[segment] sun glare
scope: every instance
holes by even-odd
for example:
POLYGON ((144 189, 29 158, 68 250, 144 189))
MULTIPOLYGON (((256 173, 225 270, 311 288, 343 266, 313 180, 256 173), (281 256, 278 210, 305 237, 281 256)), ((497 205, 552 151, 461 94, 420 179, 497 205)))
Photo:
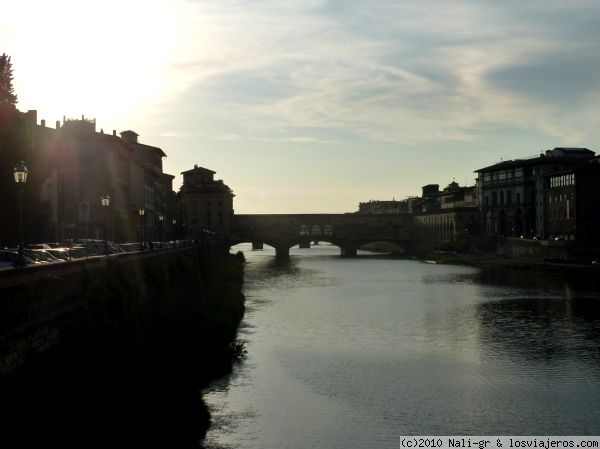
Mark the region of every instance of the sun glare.
POLYGON ((183 14, 184 3, 169 1, 126 1, 106 0, 93 9, 87 3, 74 0, 62 0, 55 2, 36 2, 35 8, 31 8, 31 2, 9 1, 9 10, 24 26, 11 29, 12 39, 4 50, 11 55, 14 67, 15 85, 21 109, 37 109, 50 120, 59 119, 64 115, 71 116, 87 115, 122 120, 152 102, 159 102, 177 86, 172 69, 178 58, 177 50, 181 37, 177 25, 183 14), (26 91, 19 86, 28 86, 26 91))

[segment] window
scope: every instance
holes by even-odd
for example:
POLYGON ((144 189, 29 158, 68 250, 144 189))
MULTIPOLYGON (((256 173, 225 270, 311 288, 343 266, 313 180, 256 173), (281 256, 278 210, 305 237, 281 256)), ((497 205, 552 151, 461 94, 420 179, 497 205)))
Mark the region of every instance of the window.
POLYGON ((520 192, 517 192, 516 195, 516 204, 519 205, 520 205, 521 201, 521 197, 520 192))
POLYGON ((523 176, 523 168, 516 168, 514 171, 514 177, 517 178, 522 178, 523 176))
POLYGON ((504 191, 500 191, 500 205, 504 205, 504 191))
POLYGON ((491 175, 490 173, 484 173, 483 176, 483 181, 486 182, 490 182, 492 180, 491 175))
POLYGON ((507 192, 507 205, 511 205, 512 203, 512 192, 513 191, 509 190, 507 192))

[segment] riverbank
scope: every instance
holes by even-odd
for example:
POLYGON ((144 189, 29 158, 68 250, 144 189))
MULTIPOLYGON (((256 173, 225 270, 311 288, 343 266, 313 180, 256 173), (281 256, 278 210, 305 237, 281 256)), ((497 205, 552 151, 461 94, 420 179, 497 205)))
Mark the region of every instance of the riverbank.
POLYGON ((467 265, 485 269, 497 269, 554 275, 577 276, 590 276, 600 279, 600 265, 596 264, 585 264, 553 262, 513 258, 500 256, 493 254, 483 254, 461 253, 438 251, 433 251, 419 256, 419 259, 444 264, 467 265))
MULTIPOLYGON (((558 260, 551 261, 528 258, 502 256, 490 251, 486 252, 473 253, 465 250, 457 250, 423 251, 416 254, 409 254, 399 251, 398 246, 384 242, 378 242, 374 244, 366 245, 360 249, 378 253, 384 253, 396 258, 410 258, 438 264, 468 265, 484 269, 498 269, 536 273, 541 273, 571 276, 589 276, 600 279, 600 264, 569 263, 568 261, 558 260)), ((455 246, 468 248, 468 245, 459 242, 455 246)))
POLYGON ((213 380, 231 371, 232 362, 236 356, 235 337, 244 312, 244 300, 241 290, 243 279, 243 257, 226 254, 221 251, 210 252, 198 250, 175 259, 172 263, 162 264, 159 259, 135 267, 112 262, 102 281, 79 293, 87 298, 86 304, 52 321, 46 326, 55 329, 61 340, 50 350, 28 355, 27 363, 17 372, 3 378, 0 384, 3 430, 0 440, 3 447, 27 447, 39 444, 54 444, 60 447, 108 447, 122 444, 129 446, 197 447, 209 424, 209 415, 199 390, 213 380))

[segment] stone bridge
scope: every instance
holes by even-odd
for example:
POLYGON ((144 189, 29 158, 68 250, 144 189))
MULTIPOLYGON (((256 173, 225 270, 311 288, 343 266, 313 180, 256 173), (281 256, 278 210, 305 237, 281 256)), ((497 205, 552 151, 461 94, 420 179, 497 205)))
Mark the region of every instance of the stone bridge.
POLYGON ((348 214, 279 214, 235 215, 229 242, 233 245, 240 243, 251 242, 254 248, 260 248, 264 243, 275 248, 277 257, 288 257, 290 248, 296 245, 303 247, 310 247, 310 241, 325 241, 340 247, 342 256, 356 256, 358 248, 368 243, 383 241, 405 246, 411 238, 412 220, 410 215, 379 215, 346 213, 348 214))

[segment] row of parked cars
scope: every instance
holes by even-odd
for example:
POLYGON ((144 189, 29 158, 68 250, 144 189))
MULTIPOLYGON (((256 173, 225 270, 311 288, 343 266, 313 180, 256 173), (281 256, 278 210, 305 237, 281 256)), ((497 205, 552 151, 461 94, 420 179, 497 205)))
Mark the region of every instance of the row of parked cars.
MULTIPOLYGON (((101 255, 105 255, 105 245, 103 240, 95 240, 87 239, 67 243, 69 244, 53 243, 27 244, 23 250, 24 261, 27 265, 31 264, 48 263, 64 261, 101 255)), ((174 242, 149 242, 142 247, 141 243, 123 243, 119 244, 112 242, 107 242, 107 252, 111 254, 131 252, 151 248, 164 248, 173 247, 174 242)), ((0 249, 0 268, 11 267, 16 265, 18 260, 18 248, 7 248, 5 249, 0 249)))

